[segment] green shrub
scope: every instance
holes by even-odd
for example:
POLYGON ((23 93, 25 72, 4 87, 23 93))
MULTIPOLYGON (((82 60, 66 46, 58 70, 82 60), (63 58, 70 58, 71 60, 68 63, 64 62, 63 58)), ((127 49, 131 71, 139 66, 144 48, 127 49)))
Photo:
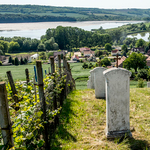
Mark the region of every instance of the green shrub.
POLYGON ((93 66, 93 64, 91 62, 88 67, 90 70, 93 66))
POLYGON ((2 61, 0 61, 0 66, 2 66, 2 61))
POLYGON ((143 79, 139 79, 138 81, 137 88, 144 88, 144 80, 143 79))
POLYGON ((84 62, 82 66, 82 68, 86 69, 87 67, 88 69, 88 64, 84 62))
POLYGON ((146 79, 147 81, 148 77, 148 70, 146 69, 142 69, 138 71, 137 77, 139 78, 146 79))
POLYGON ((17 57, 16 57, 14 61, 14 65, 19 65, 20 63, 17 57))

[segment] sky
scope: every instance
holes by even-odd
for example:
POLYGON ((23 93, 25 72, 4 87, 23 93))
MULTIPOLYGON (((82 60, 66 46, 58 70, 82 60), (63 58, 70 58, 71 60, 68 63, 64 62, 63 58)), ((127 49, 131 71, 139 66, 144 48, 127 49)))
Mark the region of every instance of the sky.
POLYGON ((85 7, 96 8, 113 9, 119 9, 126 8, 124 9, 131 8, 137 8, 146 9, 150 8, 150 0, 1 0, 0 3, 1 4, 23 4, 40 5, 57 6, 61 6, 61 7, 65 6, 72 7, 85 7))

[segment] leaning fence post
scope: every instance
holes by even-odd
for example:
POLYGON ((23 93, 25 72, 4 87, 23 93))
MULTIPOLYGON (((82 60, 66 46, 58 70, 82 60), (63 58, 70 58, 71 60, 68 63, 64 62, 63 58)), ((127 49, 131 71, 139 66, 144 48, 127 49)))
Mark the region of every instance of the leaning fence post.
POLYGON ((51 70, 52 75, 55 71, 54 58, 54 56, 50 56, 51 69, 51 70))
POLYGON ((18 103, 19 100, 17 94, 17 90, 16 90, 14 82, 12 76, 11 71, 7 71, 7 75, 11 88, 13 94, 13 98, 16 103, 18 103))
POLYGON ((0 124, 2 132, 3 142, 4 140, 4 146, 5 144, 7 148, 5 149, 9 148, 8 149, 14 146, 13 138, 13 134, 11 126, 11 122, 9 113, 9 109, 7 97, 7 94, 5 82, 0 82, 0 124))
MULTIPOLYGON (((39 94, 40 101, 41 103, 41 107, 42 105, 41 109, 43 113, 42 118, 43 116, 43 120, 46 122, 47 121, 46 116, 46 105, 44 93, 44 88, 43 77, 42 66, 41 61, 36 61, 37 74, 38 80, 39 94)), ((48 150, 49 150, 48 134, 48 128, 47 123, 44 123, 44 133, 43 135, 45 143, 45 149, 48 150)))
POLYGON ((58 55, 58 63, 59 73, 61 76, 61 57, 62 56, 58 55))
POLYGON ((29 77, 29 71, 26 67, 25 71, 27 84, 30 82, 29 77))
POLYGON ((66 56, 64 54, 63 59, 63 63, 64 75, 66 75, 66 82, 64 88, 64 100, 67 96, 67 76, 66 63, 66 56))

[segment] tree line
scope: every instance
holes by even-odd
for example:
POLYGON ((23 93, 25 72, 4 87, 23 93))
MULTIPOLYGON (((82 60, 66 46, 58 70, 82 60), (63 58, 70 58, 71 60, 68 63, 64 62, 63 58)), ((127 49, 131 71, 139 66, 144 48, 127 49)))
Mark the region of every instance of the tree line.
POLYGON ((65 27, 59 26, 55 29, 49 29, 47 30, 45 35, 41 36, 41 40, 28 38, 22 37, 14 37, 12 38, 0 37, 0 50, 5 54, 6 52, 11 53, 17 53, 24 52, 35 51, 58 50, 58 49, 65 50, 70 50, 73 48, 77 48, 87 46, 87 47, 98 46, 100 47, 105 45, 107 43, 112 43, 112 39, 110 35, 106 34, 102 34, 94 32, 88 31, 75 27, 65 27))

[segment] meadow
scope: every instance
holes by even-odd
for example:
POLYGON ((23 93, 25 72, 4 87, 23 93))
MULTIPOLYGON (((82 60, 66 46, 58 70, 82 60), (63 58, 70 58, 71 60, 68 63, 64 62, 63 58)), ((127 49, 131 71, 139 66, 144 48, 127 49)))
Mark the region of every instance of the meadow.
MULTIPOLYGON (((28 68, 30 75, 30 77, 33 77, 34 73, 34 66, 32 63, 31 65, 27 65, 11 66, 0 66, 0 79, 4 79, 3 80, 7 79, 6 73, 7 71, 11 71, 12 73, 13 78, 15 81, 20 80, 25 81, 26 77, 25 76, 25 69, 28 68)), ((90 70, 93 70, 91 69, 83 69, 82 66, 83 63, 70 63, 70 66, 72 71, 72 75, 76 82, 76 89, 87 89, 87 82, 88 78, 90 75, 90 70)), ((130 88, 136 88, 137 82, 138 81, 130 81, 130 88)), ((43 71, 44 73, 46 69, 48 73, 48 69, 50 66, 50 64, 44 64, 42 65, 43 67, 43 71)), ((147 82, 145 80, 144 84, 146 88, 147 85, 147 82)), ((45 76, 45 73, 44 74, 45 76)))
POLYGON ((106 100, 102 99, 96 99, 94 90, 76 90, 69 94, 67 98, 64 103, 64 106, 60 115, 60 124, 52 138, 51 147, 52 150, 92 150, 148 150, 150 147, 150 107, 149 99, 150 99, 150 88, 131 88, 130 91, 130 129, 132 133, 132 139, 124 138, 117 138, 113 140, 107 140, 105 133, 106 121, 106 100))

